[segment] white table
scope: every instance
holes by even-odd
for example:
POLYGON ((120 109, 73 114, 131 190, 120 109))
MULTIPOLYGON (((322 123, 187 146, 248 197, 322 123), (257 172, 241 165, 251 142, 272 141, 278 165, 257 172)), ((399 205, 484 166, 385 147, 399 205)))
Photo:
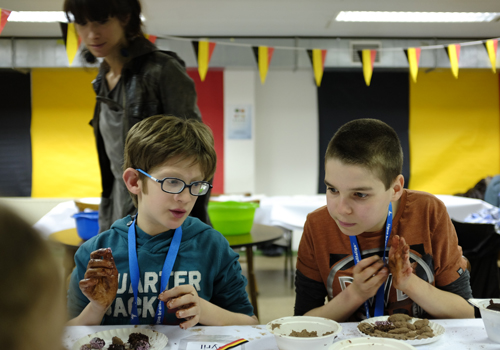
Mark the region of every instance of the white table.
POLYGON ((448 195, 436 195, 436 197, 442 201, 445 205, 447 209, 449 216, 456 221, 464 222, 463 221, 469 214, 481 211, 483 209, 488 208, 492 208, 492 205, 482 200, 478 199, 470 198, 448 195))
MULTIPOLYGON (((164 350, 190 350, 185 346, 191 342, 210 342, 210 338, 217 336, 221 339, 228 339, 232 341, 243 338, 249 341, 236 350, 278 350, 274 336, 267 331, 265 325, 253 326, 209 327, 195 327, 184 331, 177 326, 137 326, 145 328, 153 329, 168 336, 168 343, 164 350)), ((499 350, 500 343, 495 343, 488 338, 481 319, 463 319, 461 320, 434 320, 434 322, 441 324, 446 330, 442 338, 435 342, 430 344, 418 346, 418 350, 447 350, 494 349, 499 350)), ((64 345, 71 350, 72 345, 85 336, 96 332, 122 327, 120 326, 73 326, 66 328, 63 338, 64 345)), ((343 329, 336 341, 361 337, 356 328, 358 323, 341 323, 343 329)))
MULTIPOLYGON (((326 194, 320 194, 318 195, 272 196, 258 195, 253 196, 231 195, 224 195, 217 197, 212 197, 211 200, 224 201, 232 200, 237 201, 249 201, 260 200, 260 205, 255 214, 254 222, 258 224, 274 226, 279 226, 291 231, 298 231, 298 238, 299 238, 308 214, 316 209, 326 205, 326 194)), ((47 214, 38 221, 34 226, 47 236, 54 232, 76 227, 75 221, 71 216, 79 211, 73 201, 67 201, 59 204, 47 214)), ((462 221, 469 214, 492 206, 482 200, 448 195, 437 195, 438 198, 443 201, 451 218, 457 221, 462 221)), ((300 240, 294 238, 297 245, 300 240)), ((93 200, 99 200, 98 197, 93 200)))

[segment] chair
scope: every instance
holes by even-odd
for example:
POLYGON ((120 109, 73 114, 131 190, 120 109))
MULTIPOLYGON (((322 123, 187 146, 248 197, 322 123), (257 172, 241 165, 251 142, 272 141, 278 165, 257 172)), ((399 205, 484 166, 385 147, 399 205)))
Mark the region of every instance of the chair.
POLYGON ((291 287, 292 288, 294 287, 295 267, 293 263, 293 252, 292 248, 293 244, 292 240, 293 238, 293 231, 289 229, 282 226, 277 226, 283 230, 283 237, 276 241, 272 243, 282 246, 284 249, 285 254, 284 265, 284 274, 285 278, 290 277, 291 287))
POLYGON ((496 232, 493 224, 464 223, 453 220, 452 221, 457 233, 459 244, 463 250, 463 254, 469 261, 471 265, 471 279, 470 279, 472 291, 474 298, 500 298, 500 273, 497 261, 500 250, 500 235, 496 232))

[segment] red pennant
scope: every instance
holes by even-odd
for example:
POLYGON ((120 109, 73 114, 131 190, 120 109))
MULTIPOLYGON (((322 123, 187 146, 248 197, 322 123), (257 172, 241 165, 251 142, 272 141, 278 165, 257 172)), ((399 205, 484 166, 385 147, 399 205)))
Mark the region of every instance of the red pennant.
POLYGON ((148 35, 150 34, 146 35, 147 39, 152 43, 154 44, 156 42, 157 38, 157 36, 153 35, 148 35))
POLYGON ((10 10, 2 9, 0 9, 0 35, 7 22, 9 15, 10 17, 11 12, 10 10))

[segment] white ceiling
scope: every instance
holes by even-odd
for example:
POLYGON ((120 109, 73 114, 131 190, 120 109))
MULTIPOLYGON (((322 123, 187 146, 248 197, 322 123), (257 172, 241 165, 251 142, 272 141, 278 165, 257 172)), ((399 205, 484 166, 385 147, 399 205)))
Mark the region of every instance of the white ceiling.
MULTIPOLYGON (((500 12, 500 0, 142 0, 144 14, 146 18, 146 32, 156 35, 215 37, 220 36, 233 37, 244 36, 329 37, 394 37, 407 38, 413 37, 424 38, 494 38, 500 36, 500 22, 486 23, 442 24, 360 23, 334 22, 339 11, 369 10, 374 11, 431 11, 454 12, 500 12)), ((59 25, 55 23, 42 24, 38 23, 7 23, 1 35, 2 38, 15 36, 28 37, 60 37, 59 25)), ((16 11, 61 10, 63 0, 0 0, 0 7, 16 11)))

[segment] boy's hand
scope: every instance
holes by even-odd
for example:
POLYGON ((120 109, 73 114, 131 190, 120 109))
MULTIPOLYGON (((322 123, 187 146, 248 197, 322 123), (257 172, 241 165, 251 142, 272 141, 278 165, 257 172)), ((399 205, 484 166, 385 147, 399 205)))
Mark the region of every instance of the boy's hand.
POLYGON ((101 248, 91 253, 84 279, 79 282, 79 286, 83 294, 89 299, 93 306, 98 311, 106 311, 113 301, 115 299, 118 288, 118 272, 110 248, 101 248))
POLYGON ((162 292, 159 296, 159 300, 163 301, 169 309, 178 309, 175 316, 179 319, 187 319, 183 322, 179 325, 183 329, 187 329, 194 326, 199 323, 202 311, 201 300, 198 295, 196 289, 191 285, 181 285, 162 292))
POLYGON ((388 270, 379 256, 375 255, 364 259, 355 265, 353 272, 353 282, 351 286, 356 294, 364 301, 374 296, 379 288, 386 280, 388 276, 388 270))
POLYGON ((405 291, 413 270, 409 258, 409 245, 406 243, 404 238, 403 238, 396 235, 392 237, 391 242, 389 253, 388 262, 389 269, 393 276, 393 284, 396 289, 403 291, 405 291))

